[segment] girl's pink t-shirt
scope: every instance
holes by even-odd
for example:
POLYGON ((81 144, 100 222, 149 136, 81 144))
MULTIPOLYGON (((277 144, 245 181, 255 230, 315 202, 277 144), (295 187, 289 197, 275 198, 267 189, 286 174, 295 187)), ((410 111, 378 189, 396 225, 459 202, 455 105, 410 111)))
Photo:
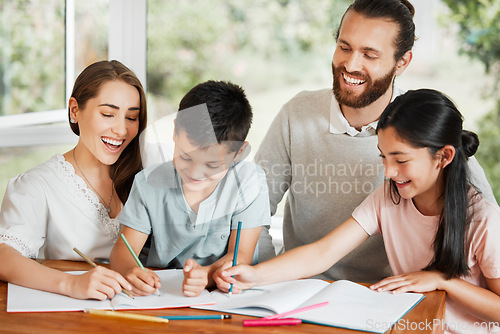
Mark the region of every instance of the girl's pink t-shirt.
MULTIPOLYGON (((398 205, 394 204, 391 199, 388 188, 382 185, 366 198, 354 211, 352 216, 369 235, 382 234, 386 251, 390 265, 394 275, 419 271, 430 263, 434 254, 433 243, 438 225, 439 216, 425 216, 418 211, 412 200, 401 199, 398 205)), ((476 202, 471 209, 474 213, 472 222, 468 232, 468 265, 470 269, 470 275, 461 278, 474 285, 486 288, 485 277, 495 279, 500 277, 500 208, 489 203, 480 196, 476 196, 476 202)), ((447 332, 456 333, 475 333, 500 332, 500 328, 494 323, 486 323, 464 310, 447 297, 446 306, 446 320, 447 332)))

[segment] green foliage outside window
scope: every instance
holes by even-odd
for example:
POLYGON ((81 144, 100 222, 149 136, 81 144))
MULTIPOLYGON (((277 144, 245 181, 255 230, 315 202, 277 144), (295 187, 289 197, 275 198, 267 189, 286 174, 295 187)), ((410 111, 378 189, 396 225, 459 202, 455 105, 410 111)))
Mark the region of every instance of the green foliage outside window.
POLYGON ((447 19, 459 24, 459 36, 462 42, 461 52, 467 55, 472 59, 478 60, 484 64, 486 72, 492 75, 495 79, 493 87, 486 93, 496 100, 496 107, 479 121, 479 137, 481 142, 476 157, 484 168, 497 199, 500 203, 500 161, 499 157, 500 147, 500 31, 500 1, 496 0, 442 0, 451 9, 447 19))
POLYGON ((264 91, 272 85, 276 86, 299 81, 315 72, 310 63, 314 57, 320 55, 324 65, 322 69, 328 71, 331 58, 324 52, 333 52, 333 33, 350 0, 320 0, 312 1, 290 0, 242 0, 238 1, 218 0, 176 1, 148 0, 148 90, 154 96, 149 101, 153 107, 160 100, 173 101, 169 104, 174 110, 180 98, 197 83, 210 79, 229 80, 239 84, 244 77, 246 90, 264 91))
POLYGON ((0 116, 30 112, 57 109, 64 105, 65 93, 65 83, 64 79, 65 63, 65 0, 16 0, 0 0, 0 116))

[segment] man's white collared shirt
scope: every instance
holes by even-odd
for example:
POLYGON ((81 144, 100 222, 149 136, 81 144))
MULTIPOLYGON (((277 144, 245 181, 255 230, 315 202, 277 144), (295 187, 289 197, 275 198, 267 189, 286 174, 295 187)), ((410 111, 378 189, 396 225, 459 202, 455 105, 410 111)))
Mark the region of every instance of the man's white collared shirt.
MULTIPOLYGON (((351 126, 347 120, 344 116, 337 101, 332 93, 331 103, 330 108, 330 133, 337 134, 342 134, 346 133, 351 136, 365 136, 374 135, 378 124, 378 120, 363 126, 360 131, 351 126)), ((405 92, 401 90, 398 87, 394 86, 393 94, 391 100, 392 103, 396 97, 403 94, 405 92)))

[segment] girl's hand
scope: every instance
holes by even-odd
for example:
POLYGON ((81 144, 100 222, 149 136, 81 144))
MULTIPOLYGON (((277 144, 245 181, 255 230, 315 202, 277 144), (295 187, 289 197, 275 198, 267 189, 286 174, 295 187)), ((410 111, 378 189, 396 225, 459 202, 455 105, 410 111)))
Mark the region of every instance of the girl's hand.
POLYGON ((116 294, 120 293, 123 288, 130 291, 132 287, 119 273, 101 266, 98 266, 81 275, 74 275, 68 274, 66 283, 68 294, 71 297, 79 299, 91 299, 104 300, 108 298, 111 299, 116 294))
POLYGON ((207 267, 202 266, 192 259, 188 259, 185 264, 183 271, 184 275, 183 286, 183 291, 184 295, 190 297, 194 297, 199 296, 208 285, 208 271, 207 267))
POLYGON ((160 280, 158 276, 152 271, 148 269, 143 270, 142 268, 136 266, 129 270, 125 276, 125 277, 130 284, 132 284, 132 291, 134 295, 143 296, 150 295, 154 293, 158 289, 161 287, 160 280))
POLYGON ((216 269, 212 276, 215 285, 220 289, 219 285, 220 286, 225 286, 225 281, 226 277, 222 274, 225 270, 232 267, 232 262, 233 261, 229 260, 223 263, 220 267, 216 269))
POLYGON ((217 287, 224 292, 228 292, 230 288, 231 282, 233 285, 232 293, 240 293, 244 290, 249 289, 257 285, 258 279, 255 268, 249 265, 241 264, 236 266, 228 268, 228 269, 221 271, 219 277, 222 279, 217 283, 217 287))
POLYGON ((442 282, 446 280, 443 273, 436 271, 418 271, 420 272, 415 272, 386 278, 369 287, 372 289, 380 292, 387 291, 392 291, 393 293, 416 292, 427 292, 436 290, 440 290, 441 281, 442 282))

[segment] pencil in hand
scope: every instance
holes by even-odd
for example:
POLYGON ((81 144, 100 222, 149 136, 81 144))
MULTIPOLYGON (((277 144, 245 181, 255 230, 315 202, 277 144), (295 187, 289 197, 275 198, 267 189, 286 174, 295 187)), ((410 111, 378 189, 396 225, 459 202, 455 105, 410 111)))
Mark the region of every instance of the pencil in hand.
MULTIPOLYGON (((237 262, 237 258, 239 245, 239 241, 240 237, 242 223, 240 220, 238 223, 237 233, 236 238, 232 265, 233 267, 236 266, 237 262)), ((230 298, 232 295, 233 283, 231 283, 228 295, 230 298)))
MULTIPOLYGON (((75 247, 74 246, 73 250, 88 263, 93 267, 97 267, 97 265, 89 258, 75 247)), ((136 299, 130 294, 130 292, 123 288, 122 287, 122 292, 132 299, 136 299)))
MULTIPOLYGON (((124 233, 120 233, 120 236, 123 241, 139 267, 143 270, 146 271, 145 267, 143 265, 137 256, 126 238, 123 234, 124 233)), ((160 296, 160 292, 158 288, 156 291, 157 295, 160 296)))

